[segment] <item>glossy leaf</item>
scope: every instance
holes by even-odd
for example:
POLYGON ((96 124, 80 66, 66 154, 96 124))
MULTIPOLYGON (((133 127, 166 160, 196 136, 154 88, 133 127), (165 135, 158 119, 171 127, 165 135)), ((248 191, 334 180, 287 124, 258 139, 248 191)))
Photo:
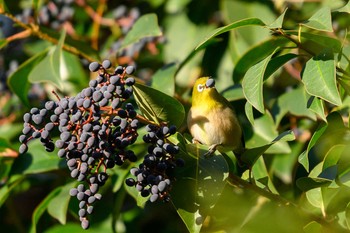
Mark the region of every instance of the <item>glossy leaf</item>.
POLYGON ((263 60, 253 66, 249 68, 244 77, 242 83, 243 92, 248 102, 255 108, 262 113, 266 112, 265 111, 264 107, 263 92, 263 87, 264 75, 268 64, 274 52, 267 57, 263 60))
POLYGON ((47 207, 48 213, 62 224, 66 224, 66 221, 68 206, 71 197, 69 194, 70 189, 74 187, 76 184, 76 182, 71 182, 61 187, 60 191, 57 194, 54 198, 53 197, 47 207))
POLYGON ((37 231, 37 229, 36 228, 40 218, 46 210, 51 201, 59 194, 62 188, 60 187, 59 187, 55 189, 46 196, 36 208, 33 213, 32 218, 32 223, 30 231, 30 233, 36 233, 37 231))
POLYGON ((146 14, 142 16, 135 22, 135 23, 132 28, 127 34, 122 44, 122 48, 124 48, 131 44, 138 42, 143 38, 160 36, 163 34, 162 33, 158 25, 158 21, 157 16, 156 14, 146 14))
POLYGON ((340 51, 342 47, 341 41, 338 40, 332 37, 314 33, 310 32, 303 32, 299 33, 295 32, 291 32, 291 34, 300 36, 301 37, 311 41, 319 45, 320 45, 325 48, 330 48, 335 52, 340 52, 340 51))
POLYGON ((160 91, 170 96, 174 96, 175 86, 175 74, 177 70, 177 67, 175 63, 171 63, 157 70, 157 71, 152 77, 152 83, 151 87, 160 91))
POLYGON ((329 7, 325 6, 320 9, 315 13, 313 14, 311 18, 309 18, 305 23, 301 24, 310 28, 322 31, 325 31, 332 32, 333 30, 332 26, 331 11, 329 7))
POLYGON ((179 127, 182 123, 185 116, 185 112, 184 108, 180 102, 173 98, 155 89, 146 86, 141 84, 136 84, 133 86, 134 94, 137 104, 146 118, 157 123, 164 122, 168 122, 175 125, 179 127))
POLYGON ((33 56, 26 61, 22 63, 14 73, 13 72, 9 78, 8 76, 8 84, 11 90, 18 96, 21 101, 27 105, 29 105, 28 99, 27 94, 28 96, 28 91, 30 87, 30 84, 28 80, 29 73, 44 59, 48 52, 47 50, 46 50, 34 56, 33 56))
POLYGON ((336 84, 335 67, 335 63, 332 51, 325 51, 311 59, 306 63, 304 71, 302 75, 302 80, 305 86, 307 92, 311 95, 319 97, 333 104, 337 105, 341 105, 342 102, 339 95, 336 84))
POLYGON ((265 26, 264 22, 257 18, 251 18, 247 19, 244 19, 230 24, 216 29, 201 42, 197 45, 198 46, 194 49, 197 50, 201 49, 201 47, 205 46, 209 41, 210 40, 219 35, 234 29, 245 26, 265 26))

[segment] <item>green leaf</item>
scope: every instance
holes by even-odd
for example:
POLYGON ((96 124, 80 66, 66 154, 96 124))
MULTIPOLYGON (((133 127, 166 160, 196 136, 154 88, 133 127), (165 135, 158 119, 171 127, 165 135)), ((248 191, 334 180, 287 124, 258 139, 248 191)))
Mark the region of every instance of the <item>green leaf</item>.
POLYGON ((1 49, 7 45, 8 43, 9 42, 5 39, 0 39, 0 49, 1 49))
POLYGON ((51 201, 61 192, 62 187, 59 187, 55 189, 47 196, 45 198, 36 208, 33 213, 32 218, 32 222, 31 226, 30 233, 36 233, 37 231, 36 227, 38 223, 40 218, 46 210, 51 201))
MULTIPOLYGON (((75 54, 79 55, 85 58, 90 61, 99 61, 100 59, 98 52, 92 48, 89 44, 86 43, 82 40, 76 40, 72 38, 67 35, 64 42, 66 46, 68 46, 73 50, 75 51, 75 54)), ((40 27, 40 32, 44 33, 53 38, 57 39, 59 41, 62 37, 62 33, 57 32, 50 29, 46 27, 40 27)))
POLYGON ((21 175, 16 179, 16 180, 11 183, 7 182, 7 184, 6 184, 0 188, 0 207, 2 206, 10 195, 13 189, 17 187, 18 187, 19 184, 24 180, 25 176, 21 175))
POLYGON ((171 63, 159 69, 152 77, 152 83, 151 87, 160 91, 170 96, 173 96, 175 91, 175 74, 177 70, 177 67, 175 63, 171 63))
POLYGON ((34 56, 33 56, 21 64, 18 68, 14 73, 13 72, 9 78, 8 76, 8 85, 13 93, 15 93, 19 98, 22 102, 28 106, 29 104, 27 96, 30 87, 30 83, 28 81, 28 77, 30 72, 36 67, 38 63, 44 59, 48 52, 48 50, 46 50, 34 56))
POLYGON ((279 135, 269 143, 265 145, 257 147, 247 149, 243 154, 242 157, 242 161, 251 166, 254 165, 261 155, 265 153, 268 149, 276 143, 279 142, 279 143, 284 142, 291 141, 295 140, 295 136, 293 132, 294 131, 289 130, 284 132, 279 135))
POLYGON ((207 36, 203 41, 199 43, 195 49, 195 50, 199 50, 200 49, 207 44, 210 40, 219 35, 234 29, 245 26, 265 26, 264 22, 257 18, 248 18, 250 19, 245 19, 238 21, 234 22, 230 24, 216 29, 207 36))
POLYGON ((208 158, 203 155, 208 151, 208 146, 197 144, 186 144, 186 151, 183 155, 186 163, 186 166, 179 175, 172 191, 172 195, 174 205, 179 215, 182 219, 190 232, 200 232, 202 222, 198 223, 198 219, 200 218, 204 219, 215 205, 220 197, 223 190, 226 184, 226 179, 228 175, 229 167, 224 157, 218 152, 208 158))
POLYGON ((263 87, 264 75, 268 64, 270 60, 274 53, 274 52, 271 54, 263 60, 253 66, 249 68, 244 77, 242 83, 243 92, 248 102, 255 108, 262 113, 266 112, 265 111, 264 107, 263 92, 263 87))
POLYGON ((322 232, 322 225, 315 221, 311 221, 313 222, 308 223, 303 229, 305 233, 317 233, 322 232))
POLYGON ((338 12, 342 12, 350 14, 350 1, 348 1, 347 4, 340 8, 334 11, 338 12))
POLYGON ((323 105, 323 100, 314 96, 311 96, 308 101, 307 104, 307 108, 308 108, 319 116, 323 121, 327 122, 327 121, 323 105))
POLYGON ((244 96, 242 86, 240 84, 236 84, 222 91, 221 94, 229 101, 233 101, 237 100, 244 99, 244 96))
MULTIPOLYGON (((276 48, 285 46, 289 43, 291 42, 286 39, 287 38, 279 37, 273 37, 273 38, 263 42, 253 47, 242 56, 235 65, 235 66, 233 74, 233 79, 234 83, 238 83, 244 76, 248 69, 259 62, 272 54, 276 49, 276 48)), ((271 69, 271 71, 268 73, 267 74, 271 75, 274 71, 271 69), (273 71, 271 74, 270 72, 272 71, 273 71)), ((271 68, 276 67, 277 66, 271 66, 271 68)))
POLYGON ((275 57, 270 60, 266 68, 266 70, 264 74, 264 80, 268 79, 269 77, 286 63, 291 60, 297 57, 298 55, 290 53, 275 57))
POLYGON ((334 57, 332 51, 327 50, 314 57, 306 63, 304 71, 302 74, 302 80, 305 86, 307 92, 311 95, 319 97, 329 102, 338 106, 342 104, 336 84, 335 65, 334 57))
POLYGON ((283 118, 287 113, 297 116, 303 116, 308 117, 313 120, 316 120, 316 117, 314 113, 307 108, 307 98, 308 96, 305 91, 303 87, 304 86, 301 86, 297 88, 287 92, 279 96, 277 100, 274 104, 272 110, 276 123, 276 125, 280 125, 279 124, 283 118))
POLYGON ((147 86, 136 83, 133 87, 134 91, 134 96, 137 104, 144 115, 147 119, 153 121, 157 123, 164 122, 168 122, 179 127, 182 123, 184 119, 185 115, 185 111, 183 106, 180 102, 173 98, 157 90, 147 86))
POLYGON ((320 9, 314 14, 304 23, 302 25, 306 26, 313 29, 323 31, 333 32, 331 15, 331 11, 329 7, 325 6, 320 9))
POLYGON ((301 37, 305 38, 320 45, 325 48, 330 48, 335 52, 337 53, 341 51, 343 45, 342 44, 340 40, 327 36, 319 34, 308 32, 300 32, 302 33, 295 32, 291 32, 291 34, 297 35, 301 37))
POLYGON ((324 133, 328 126, 325 122, 322 122, 318 127, 312 136, 309 142, 307 149, 299 156, 298 161, 299 163, 303 165, 307 172, 309 172, 309 160, 308 156, 309 152, 314 146, 319 139, 324 133))
POLYGON ((346 219, 346 223, 349 230, 350 228, 350 203, 348 203, 345 210, 346 219))
POLYGON ((66 166, 64 161, 59 159, 55 152, 50 153, 46 152, 41 143, 39 139, 34 141, 28 144, 29 148, 27 153, 19 155, 19 156, 15 161, 12 167, 11 174, 33 174, 45 172, 55 170, 62 168, 66 166))
POLYGON ((282 28, 283 21, 287 10, 289 8, 286 8, 280 16, 272 23, 267 26, 267 27, 271 29, 278 28, 282 28))
POLYGON ((157 15, 155 14, 146 14, 142 16, 135 22, 135 23, 132 28, 127 34, 122 44, 122 48, 124 48, 131 44, 135 43, 139 41, 144 38, 151 37, 161 36, 163 34, 162 33, 158 25, 157 15))
POLYGON ((328 186, 332 181, 328 179, 315 177, 316 178, 308 177, 301 177, 303 178, 299 178, 296 183, 299 188, 303 191, 307 192, 307 191, 315 189, 321 187, 328 186))
POLYGON ((251 104, 247 101, 245 105, 245 113, 247 117, 247 118, 251 124, 252 125, 254 125, 254 121, 253 108, 251 104))
POLYGON ((48 213, 62 224, 66 224, 66 219, 69 202, 71 197, 69 194, 70 189, 74 187, 76 184, 76 182, 71 182, 67 184, 61 187, 60 188, 59 186, 60 190, 55 197, 53 197, 47 207, 48 213))
POLYGON ((29 75, 28 80, 33 83, 42 82, 50 82, 60 89, 62 89, 62 82, 60 70, 61 65, 62 53, 62 47, 64 43, 65 37, 65 33, 66 32, 62 33, 59 41, 57 45, 53 47, 52 48, 48 53, 48 56, 47 56, 38 64, 33 68, 29 75))

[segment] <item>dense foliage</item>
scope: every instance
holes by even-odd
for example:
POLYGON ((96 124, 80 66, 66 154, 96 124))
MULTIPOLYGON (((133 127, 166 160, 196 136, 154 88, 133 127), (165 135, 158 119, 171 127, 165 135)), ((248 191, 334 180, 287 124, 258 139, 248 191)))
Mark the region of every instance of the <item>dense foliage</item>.
POLYGON ((350 142, 349 119, 350 97, 350 51, 348 31, 350 27, 350 2, 341 0, 331 1, 256 1, 222 0, 166 1, 162 0, 138 1, 75 0, 14 1, 1 0, 0 5, 1 36, 0 46, 0 213, 2 230, 9 232, 154 232, 350 232, 350 142), (212 76, 219 92, 230 101, 243 127, 246 150, 238 162, 233 152, 205 156, 209 146, 193 143, 186 125, 186 114, 191 105, 191 93, 194 81, 201 76, 212 76))

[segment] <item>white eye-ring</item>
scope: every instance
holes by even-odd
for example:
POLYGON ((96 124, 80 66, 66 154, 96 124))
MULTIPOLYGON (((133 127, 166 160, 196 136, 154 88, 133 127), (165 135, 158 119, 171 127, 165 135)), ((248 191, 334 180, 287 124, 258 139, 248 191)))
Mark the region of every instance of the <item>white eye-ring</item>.
POLYGON ((200 93, 201 92, 204 90, 204 85, 203 84, 199 84, 197 87, 197 89, 200 93))

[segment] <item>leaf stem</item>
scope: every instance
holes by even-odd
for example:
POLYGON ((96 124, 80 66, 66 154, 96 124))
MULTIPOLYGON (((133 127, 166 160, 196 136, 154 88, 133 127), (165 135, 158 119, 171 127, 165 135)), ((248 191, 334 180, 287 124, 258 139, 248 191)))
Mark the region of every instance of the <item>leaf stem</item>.
MULTIPOLYGON (((17 18, 13 15, 7 12, 2 12, 3 15, 9 18, 15 23, 19 26, 25 29, 23 33, 23 34, 18 33, 16 38, 12 38, 13 40, 16 39, 20 39, 25 38, 24 35, 28 37, 31 35, 50 42, 57 45, 59 41, 59 40, 55 38, 50 36, 42 31, 40 29, 39 25, 35 24, 26 24, 22 22, 17 18)), ((96 60, 95 59, 80 51, 74 47, 66 44, 63 44, 62 48, 66 51, 76 55, 82 57, 91 62, 96 60)))

